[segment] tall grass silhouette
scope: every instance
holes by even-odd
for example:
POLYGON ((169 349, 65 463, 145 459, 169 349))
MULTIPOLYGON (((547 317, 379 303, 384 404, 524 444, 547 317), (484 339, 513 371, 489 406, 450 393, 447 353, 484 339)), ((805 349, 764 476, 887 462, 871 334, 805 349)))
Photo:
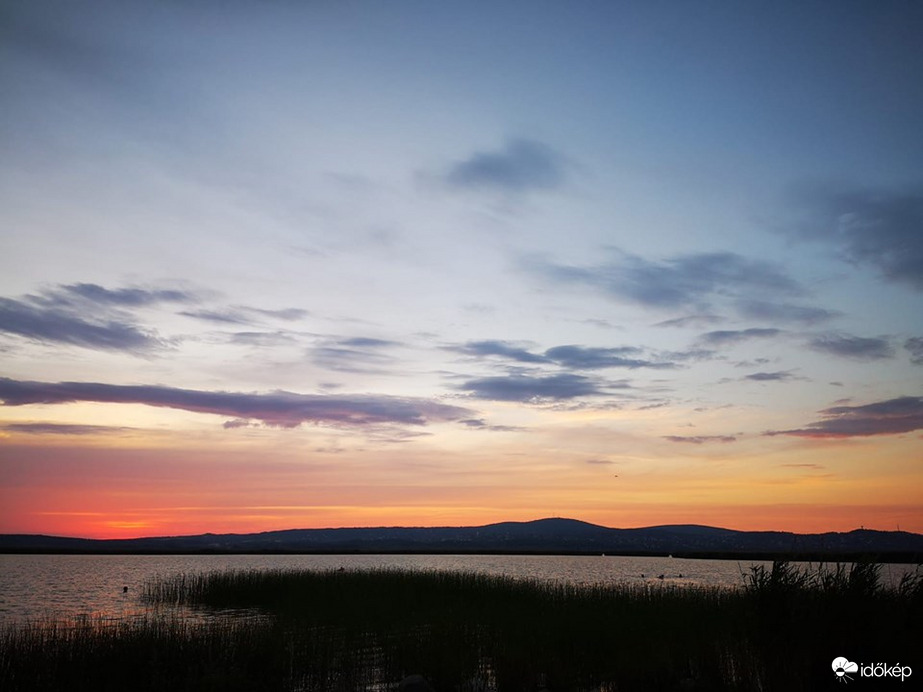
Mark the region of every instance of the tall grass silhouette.
POLYGON ((755 567, 739 589, 660 583, 583 586, 516 580, 484 574, 387 570, 351 571, 231 571, 171 577, 147 584, 142 600, 163 612, 129 622, 42 622, 5 630, 0 648, 0 688, 7 690, 389 690, 405 675, 421 674, 438 690, 811 690, 830 681, 830 661, 837 655, 907 661, 923 649, 919 625, 923 609, 923 581, 917 572, 895 588, 883 588, 876 565, 833 566, 809 569, 778 561, 771 569, 755 567))

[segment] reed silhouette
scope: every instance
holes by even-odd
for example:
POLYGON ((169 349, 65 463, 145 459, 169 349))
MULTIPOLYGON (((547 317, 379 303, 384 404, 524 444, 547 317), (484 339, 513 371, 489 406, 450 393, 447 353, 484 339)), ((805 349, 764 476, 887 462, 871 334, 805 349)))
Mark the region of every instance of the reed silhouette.
POLYGON ((435 690, 763 690, 811 690, 830 683, 829 661, 838 655, 880 655, 882 660, 912 660, 923 644, 918 623, 923 615, 923 579, 917 572, 893 588, 882 588, 877 565, 835 566, 807 569, 779 561, 770 569, 754 568, 738 590, 667 582, 582 587, 525 581, 480 574, 382 570, 360 571, 237 571, 175 576, 147 584, 141 597, 153 610, 143 619, 111 623, 100 621, 40 622, 5 630, 0 648, 0 688, 7 690, 269 690, 309 692, 316 690, 396 690, 402 680, 423 680, 435 690))

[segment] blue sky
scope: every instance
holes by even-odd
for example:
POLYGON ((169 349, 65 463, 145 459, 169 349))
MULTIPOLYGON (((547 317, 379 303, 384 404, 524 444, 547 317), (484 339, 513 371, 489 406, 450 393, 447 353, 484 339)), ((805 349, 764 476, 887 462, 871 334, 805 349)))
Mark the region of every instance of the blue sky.
POLYGON ((472 523, 560 514, 621 526, 676 522, 803 530, 922 527, 919 441, 923 424, 923 136, 923 9, 911 2, 579 2, 54 2, 0 3, 0 395, 1 530, 113 535, 334 525, 472 523))

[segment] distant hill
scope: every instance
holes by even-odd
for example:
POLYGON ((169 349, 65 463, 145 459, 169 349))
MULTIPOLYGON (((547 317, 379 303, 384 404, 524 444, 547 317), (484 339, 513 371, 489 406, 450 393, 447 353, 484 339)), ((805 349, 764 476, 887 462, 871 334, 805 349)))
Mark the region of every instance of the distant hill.
POLYGON ((471 553, 675 555, 687 557, 770 558, 784 556, 805 559, 832 559, 864 556, 887 561, 923 562, 923 535, 899 531, 880 531, 861 529, 843 533, 801 534, 786 532, 750 532, 695 525, 674 525, 627 529, 609 528, 572 519, 547 518, 526 522, 507 522, 471 527, 399 527, 296 529, 247 534, 218 534, 102 540, 36 535, 0 535, 0 552, 98 553, 471 553))

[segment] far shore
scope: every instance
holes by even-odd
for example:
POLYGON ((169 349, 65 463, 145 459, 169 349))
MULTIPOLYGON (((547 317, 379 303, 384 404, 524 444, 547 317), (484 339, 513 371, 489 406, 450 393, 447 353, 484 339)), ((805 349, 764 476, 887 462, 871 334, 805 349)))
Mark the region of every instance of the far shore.
POLYGON ((888 564, 923 564, 923 552, 844 552, 830 553, 808 552, 673 552, 618 551, 618 552, 544 550, 469 550, 448 548, 441 550, 362 550, 349 548, 316 550, 235 550, 225 549, 203 550, 154 550, 94 549, 0 548, 0 555, 334 555, 495 555, 524 556, 582 556, 637 557, 716 560, 776 561, 828 563, 874 562, 888 564))

